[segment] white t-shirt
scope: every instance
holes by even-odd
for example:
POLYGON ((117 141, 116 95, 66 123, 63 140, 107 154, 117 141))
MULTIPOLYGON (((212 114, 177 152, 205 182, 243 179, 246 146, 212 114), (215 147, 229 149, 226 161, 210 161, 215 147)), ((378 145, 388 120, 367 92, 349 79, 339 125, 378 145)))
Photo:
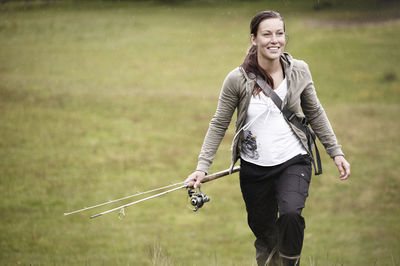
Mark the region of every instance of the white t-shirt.
MULTIPOLYGON (((280 164, 290 159, 299 154, 307 154, 307 152, 284 118, 283 115, 271 99, 261 92, 257 95, 251 97, 244 129, 244 139, 242 143, 242 147, 240 157, 246 161, 262 166, 272 166, 280 164)), ((287 82, 286 77, 275 91, 283 101, 287 93, 287 82)))

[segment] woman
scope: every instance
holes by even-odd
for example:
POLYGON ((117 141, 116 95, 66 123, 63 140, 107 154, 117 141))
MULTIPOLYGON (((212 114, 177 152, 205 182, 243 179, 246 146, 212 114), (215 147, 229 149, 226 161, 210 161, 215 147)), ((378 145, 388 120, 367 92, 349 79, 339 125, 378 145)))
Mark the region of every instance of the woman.
POLYGON ((232 167, 240 157, 240 185, 248 216, 248 223, 255 236, 256 258, 258 265, 298 265, 303 242, 305 223, 301 214, 307 196, 311 174, 312 151, 307 142, 307 135, 281 113, 285 109, 292 111, 298 120, 305 118, 309 121, 311 127, 338 168, 341 180, 347 179, 350 174, 350 166, 344 156, 325 113, 317 97, 308 66, 305 62, 293 59, 290 55, 284 52, 286 41, 285 24, 279 13, 272 11, 265 11, 255 15, 250 24, 251 36, 251 46, 241 67, 234 69, 225 79, 220 95, 217 110, 210 123, 201 151, 196 171, 189 175, 185 183, 198 188, 208 171, 234 112, 237 108, 236 134, 232 146, 232 167), (284 102, 280 109, 257 82, 260 76, 284 102))

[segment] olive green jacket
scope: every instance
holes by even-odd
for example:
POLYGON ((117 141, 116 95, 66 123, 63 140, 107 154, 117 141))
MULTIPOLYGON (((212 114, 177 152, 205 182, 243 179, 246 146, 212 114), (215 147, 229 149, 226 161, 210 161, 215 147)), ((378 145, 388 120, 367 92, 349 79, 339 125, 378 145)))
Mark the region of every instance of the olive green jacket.
MULTIPOLYGON (((243 136, 243 131, 239 132, 245 123, 248 108, 252 94, 253 88, 256 82, 255 79, 249 78, 242 68, 238 67, 229 73, 223 83, 219 98, 217 109, 209 124, 209 128, 205 137, 199 157, 197 169, 207 174, 221 142, 229 125, 236 108, 237 110, 236 131, 237 135, 232 144, 232 163, 230 168, 231 170, 239 158, 243 136)), ((343 153, 324 110, 317 97, 310 72, 307 64, 303 61, 294 59, 288 54, 284 53, 281 58, 287 80, 288 88, 287 94, 282 104, 281 109, 286 106, 300 118, 306 117, 316 135, 325 148, 326 151, 332 158, 343 153)), ((310 153, 307 143, 307 137, 303 132, 287 121, 294 132, 298 137, 306 150, 310 153)))

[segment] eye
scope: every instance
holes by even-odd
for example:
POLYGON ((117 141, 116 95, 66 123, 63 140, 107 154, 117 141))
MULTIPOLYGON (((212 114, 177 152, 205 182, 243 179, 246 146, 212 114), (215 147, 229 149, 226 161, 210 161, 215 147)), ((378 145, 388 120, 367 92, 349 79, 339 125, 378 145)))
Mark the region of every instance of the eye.
POLYGON ((284 32, 278 32, 277 35, 279 36, 283 36, 284 34, 284 32))
POLYGON ((262 35, 267 36, 271 36, 271 33, 265 33, 262 35))

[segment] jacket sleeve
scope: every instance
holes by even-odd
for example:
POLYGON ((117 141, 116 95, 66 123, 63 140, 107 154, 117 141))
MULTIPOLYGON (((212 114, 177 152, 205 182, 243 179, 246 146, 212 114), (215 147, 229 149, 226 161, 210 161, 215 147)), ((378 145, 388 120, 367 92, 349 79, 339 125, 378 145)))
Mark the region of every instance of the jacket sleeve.
POLYGON ((344 155, 335 135, 331 125, 325 112, 317 96, 315 88, 313 83, 312 78, 308 65, 304 62, 304 70, 303 72, 304 78, 307 82, 304 90, 301 95, 301 104, 303 112, 305 116, 309 122, 313 130, 320 141, 323 145, 326 151, 331 158, 340 155, 344 155))
POLYGON ((237 78, 234 73, 235 70, 228 74, 228 75, 224 81, 222 87, 219 97, 218 103, 216 111, 209 124, 209 127, 204 140, 198 160, 198 164, 196 170, 199 170, 208 173, 210 167, 217 152, 219 146, 231 121, 234 112, 237 106, 239 100, 238 83, 236 80, 237 78))

